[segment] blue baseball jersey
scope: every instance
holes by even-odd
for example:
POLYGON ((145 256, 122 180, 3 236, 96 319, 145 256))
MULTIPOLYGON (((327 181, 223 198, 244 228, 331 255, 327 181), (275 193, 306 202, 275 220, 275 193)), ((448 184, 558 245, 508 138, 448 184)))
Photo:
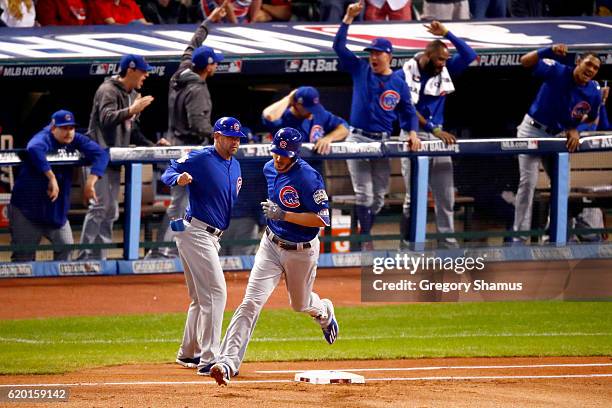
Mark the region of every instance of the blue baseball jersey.
POLYGON ((350 73, 353 80, 353 89, 350 122, 352 126, 370 132, 393 132, 393 122, 398 118, 401 129, 409 131, 418 130, 418 121, 415 108, 411 101, 410 91, 405 81, 395 73, 388 75, 375 74, 366 59, 360 59, 346 47, 348 24, 342 23, 335 36, 333 47, 339 58, 340 68, 350 73))
MULTIPOLYGON (((316 213, 328 226, 330 222, 328 198, 322 176, 302 159, 298 158, 293 166, 286 173, 277 173, 272 159, 264 165, 264 175, 267 181, 269 199, 280 206, 282 210, 298 213, 316 213)), ((284 221, 268 220, 268 226, 272 232, 285 240, 293 242, 306 242, 315 238, 319 232, 319 227, 307 227, 284 221)))
POLYGON ((550 59, 540 59, 534 69, 534 75, 544 79, 539 91, 528 112, 531 117, 553 130, 560 132, 564 130, 576 128, 582 123, 595 120, 599 113, 601 102, 601 92, 596 82, 591 80, 584 86, 578 85, 573 78, 574 67, 568 66, 550 59))
POLYGON ((33 137, 29 142, 26 149, 27 154, 16 178, 11 197, 11 204, 18 208, 26 218, 35 223, 56 228, 62 227, 67 222, 67 216, 70 206, 70 195, 74 166, 68 165, 51 166, 45 157, 48 153, 65 151, 67 154, 81 152, 85 157, 86 164, 90 164, 92 174, 102 177, 109 161, 109 153, 87 136, 77 133, 70 144, 61 144, 54 138, 49 125, 33 137), (51 169, 55 175, 59 188, 59 195, 53 203, 47 193, 49 179, 43 174, 51 169))
POLYGON ((191 151, 188 155, 173 161, 163 174, 161 178, 164 183, 170 186, 176 185, 177 180, 181 173, 188 172, 193 178, 192 182, 187 185, 189 196, 189 204, 186 210, 186 215, 194 217, 218 229, 225 230, 229 225, 232 208, 237 199, 242 183, 240 163, 233 156, 227 161, 219 155, 214 146, 209 146, 203 149, 191 151))
POLYGON ((232 209, 231 218, 248 217, 255 218, 259 221, 263 216, 260 203, 266 199, 267 193, 264 187, 266 182, 262 172, 262 169, 267 160, 246 160, 241 163, 241 171, 243 180, 240 192, 240 198, 235 204, 232 209))
POLYGON ((326 110, 321 113, 312 114, 311 118, 305 119, 299 119, 292 113, 290 108, 287 108, 279 119, 274 121, 270 121, 262 117, 263 123, 270 132, 274 133, 284 127, 291 127, 299 131, 303 137, 302 142, 307 143, 315 143, 322 137, 336 129, 340 125, 344 125, 348 130, 348 123, 343 119, 326 110))
MULTIPOLYGON (((444 111, 446 95, 425 95, 425 85, 432 76, 427 73, 419 69, 421 86, 418 101, 416 105, 416 110, 427 120, 437 125, 442 125, 444 121, 444 111)), ((446 67, 452 78, 458 76, 466 70, 470 63, 476 59, 477 55, 471 47, 464 41, 453 35, 450 31, 445 36, 453 44, 457 52, 446 62, 446 67)), ((405 71, 401 69, 394 71, 405 81, 405 71)))

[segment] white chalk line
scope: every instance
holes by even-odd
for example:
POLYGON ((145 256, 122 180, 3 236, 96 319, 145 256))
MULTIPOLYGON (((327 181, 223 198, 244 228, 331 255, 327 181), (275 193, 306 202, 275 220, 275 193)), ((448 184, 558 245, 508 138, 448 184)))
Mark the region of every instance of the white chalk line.
MULTIPOLYGON (((377 378, 368 378, 365 382, 380 381, 466 381, 489 380, 528 379, 576 379, 599 378, 612 378, 612 374, 589 374, 545 375, 519 375, 497 376, 461 376, 399 377, 377 378)), ((215 381, 141 381, 139 382, 94 382, 72 383, 47 383, 25 384, 0 384, 0 388, 23 387, 91 387, 114 386, 125 386, 168 385, 172 386, 183 385, 216 385, 215 381)), ((230 384, 260 384, 283 383, 293 383, 293 380, 282 380, 233 380, 230 384)))
MULTIPOLYGON (((574 332, 544 332, 542 333, 497 333, 491 334, 469 333, 418 335, 407 334, 401 333, 396 335, 378 336, 341 336, 340 339, 349 341, 358 340, 368 340, 406 339, 475 338, 495 338, 518 337, 603 337, 612 336, 612 333, 604 333, 598 332, 594 333, 574 332)), ((131 344, 154 343, 181 343, 181 338, 162 338, 140 339, 128 338, 71 340, 67 339, 48 340, 14 337, 0 337, 0 343, 46 344, 131 344)), ((287 337, 283 338, 267 337, 253 338, 250 342, 318 342, 322 341, 322 337, 318 335, 317 336, 299 337, 287 337)))
MULTIPOLYGON (((408 367, 386 368, 348 368, 336 369, 333 371, 364 372, 395 371, 422 371, 445 370, 451 370, 496 369, 509 369, 532 368, 544 368, 567 367, 607 367, 612 366, 612 363, 587 363, 583 364, 575 363, 569 363, 565 364, 540 364, 518 365, 499 365, 445 366, 408 367)), ((287 374, 308 371, 305 369, 300 370, 263 370, 255 371, 256 373, 265 374, 287 374)))

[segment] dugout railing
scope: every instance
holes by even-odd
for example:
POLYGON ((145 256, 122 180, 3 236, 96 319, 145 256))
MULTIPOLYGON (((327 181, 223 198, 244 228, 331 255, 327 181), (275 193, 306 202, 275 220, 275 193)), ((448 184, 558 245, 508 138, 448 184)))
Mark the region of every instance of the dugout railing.
MULTIPOLYGON (((539 155, 548 155, 553 158, 554 168, 551 177, 551 189, 547 197, 550 203, 550 241, 559 246, 566 245, 568 238, 567 218, 570 195, 569 182, 570 162, 564 138, 547 138, 527 139, 505 138, 501 139, 485 139, 459 140, 456 144, 446 145, 440 141, 424 141, 419 152, 410 152, 406 143, 397 141, 365 143, 333 143, 330 155, 319 155, 314 152, 311 144, 303 144, 302 155, 303 159, 332 160, 343 160, 361 158, 390 158, 411 157, 411 180, 410 187, 411 205, 406 238, 418 249, 423 247, 426 239, 427 207, 427 198, 430 158, 434 156, 487 156, 524 154, 539 155)), ((174 147, 156 147, 110 148, 111 163, 125 165, 125 193, 123 235, 123 260, 135 260, 139 258, 143 183, 143 163, 166 163, 202 146, 180 146, 174 147)), ((582 134, 580 147, 576 153, 612 151, 612 132, 587 132, 582 134)), ((270 155, 270 146, 266 144, 248 144, 241 146, 236 156, 240 160, 259 160, 270 155)), ((15 166, 21 163, 20 155, 23 151, 2 151, 0 155, 0 166, 15 166)), ((47 157, 52 164, 80 164, 80 155, 53 154, 47 157)), ((593 193, 594 197, 612 202, 612 191, 603 189, 593 193)), ((510 233, 516 236, 529 231, 510 233)), ((589 194, 583 191, 582 195, 589 194)), ((72 245, 77 248, 82 246, 72 245)))

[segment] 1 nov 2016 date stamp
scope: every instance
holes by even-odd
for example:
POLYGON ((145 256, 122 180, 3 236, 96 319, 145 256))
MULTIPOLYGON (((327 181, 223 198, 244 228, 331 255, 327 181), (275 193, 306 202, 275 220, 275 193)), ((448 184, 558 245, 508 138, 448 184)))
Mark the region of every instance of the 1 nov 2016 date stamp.
POLYGON ((0 402, 27 402, 31 403, 36 402, 57 402, 68 401, 70 392, 68 388, 48 387, 26 387, 13 386, 9 387, 0 387, 0 402))

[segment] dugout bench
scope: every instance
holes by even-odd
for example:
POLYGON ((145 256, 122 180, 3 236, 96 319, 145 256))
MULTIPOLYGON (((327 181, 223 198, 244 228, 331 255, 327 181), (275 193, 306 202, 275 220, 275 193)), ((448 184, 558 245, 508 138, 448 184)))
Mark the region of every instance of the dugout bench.
MULTIPOLYGON (((141 218, 144 229, 144 241, 153 241, 153 226, 160 221, 166 211, 166 207, 163 202, 155 202, 155 182, 154 177, 155 173, 152 164, 144 164, 142 167, 142 191, 141 218)), ((87 211, 87 207, 83 204, 83 184, 85 179, 83 168, 76 168, 74 172, 70 200, 71 203, 68 215, 71 221, 76 220, 82 222, 87 211)), ((121 185, 119 195, 119 208, 120 216, 124 213, 125 207, 125 166, 121 166, 121 185)))
MULTIPOLYGON (((348 212, 351 218, 351 235, 359 235, 358 221, 355 212, 355 197, 346 162, 345 160, 326 160, 324 163, 324 169, 326 190, 330 199, 330 207, 333 209, 339 209, 344 212, 348 212)), ((385 207, 390 207, 402 213, 405 194, 405 183, 401 171, 401 163, 399 159, 391 159, 391 171, 389 191, 385 199, 385 207)), ((456 195, 455 200, 455 211, 461 211, 464 227, 464 231, 470 231, 472 227, 472 223, 475 199, 473 197, 456 195)), ((358 242, 351 241, 351 250, 359 250, 358 242)), ((433 199, 429 194, 428 203, 428 208, 433 209, 434 204, 433 199)))
MULTIPOLYGON (((570 189, 568 197, 568 217, 575 217, 585 208, 593 208, 612 209, 612 152, 598 152, 574 154, 570 154, 570 189)), ((532 228, 543 228, 546 224, 551 194, 551 182, 545 170, 541 167, 534 197, 534 203, 532 228)))

